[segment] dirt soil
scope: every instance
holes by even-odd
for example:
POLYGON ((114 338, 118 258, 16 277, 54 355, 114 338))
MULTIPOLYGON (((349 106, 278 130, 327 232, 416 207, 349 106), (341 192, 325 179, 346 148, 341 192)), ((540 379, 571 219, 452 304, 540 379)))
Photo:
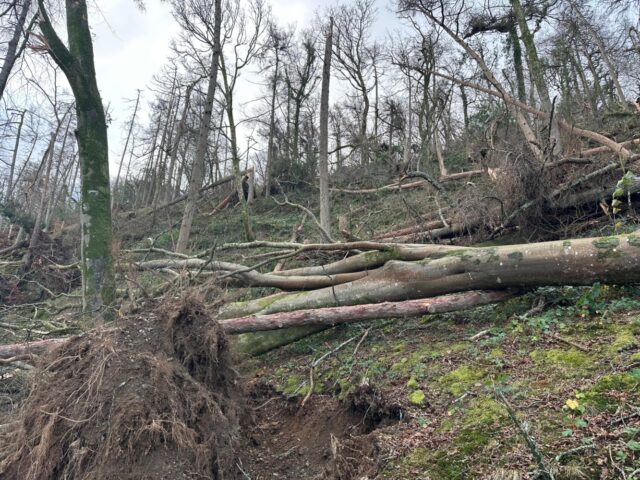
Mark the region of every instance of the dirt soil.
POLYGON ((383 468, 388 446, 383 439, 395 429, 403 413, 396 405, 385 405, 378 393, 366 385, 360 387, 343 402, 331 395, 312 395, 303 406, 303 397, 290 398, 276 391, 268 384, 257 382, 250 386, 249 400, 254 417, 254 424, 244 456, 243 470, 252 480, 281 479, 331 479, 342 480, 360 478, 372 478, 383 468))

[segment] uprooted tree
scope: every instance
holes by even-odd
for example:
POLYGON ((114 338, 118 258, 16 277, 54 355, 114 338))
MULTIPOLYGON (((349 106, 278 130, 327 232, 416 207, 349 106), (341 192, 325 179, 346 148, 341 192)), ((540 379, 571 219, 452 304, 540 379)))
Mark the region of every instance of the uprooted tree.
MULTIPOLYGON (((221 248, 251 248, 257 246, 296 248, 295 253, 312 250, 337 251, 364 249, 369 250, 326 265, 299 268, 269 273, 261 273, 250 267, 155 249, 133 251, 132 253, 164 253, 170 257, 151 260, 124 262, 120 267, 173 272, 179 279, 178 271, 194 276, 205 273, 246 286, 265 286, 297 291, 281 293, 249 301, 230 303, 222 307, 219 313, 223 329, 232 334, 241 334, 236 338, 240 350, 248 354, 258 354, 338 324, 382 318, 396 318, 453 311, 506 300, 526 288, 563 285, 590 285, 596 282, 616 284, 631 284, 640 282, 640 237, 634 234, 493 247, 464 247, 429 245, 400 245, 365 242, 346 244, 306 244, 258 242, 228 245, 221 248)), ((6 358, 49 349, 60 342, 44 341, 30 345, 2 347, 0 357, 6 358)), ((275 258, 294 255, 289 253, 275 258)))

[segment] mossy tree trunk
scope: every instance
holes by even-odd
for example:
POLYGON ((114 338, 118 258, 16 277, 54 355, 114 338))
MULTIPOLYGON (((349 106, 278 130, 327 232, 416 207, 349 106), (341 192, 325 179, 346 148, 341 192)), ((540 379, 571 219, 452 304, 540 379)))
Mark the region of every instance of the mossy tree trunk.
MULTIPOLYGON (((594 238, 497 247, 448 249, 417 262, 390 260, 382 267, 355 281, 307 292, 281 293, 260 299, 228 304, 220 312, 221 319, 255 315, 261 318, 275 313, 354 305, 400 301, 433 297, 450 293, 483 289, 501 289, 558 285, 590 285, 596 282, 620 284, 640 283, 640 236, 625 235, 616 237, 594 238)), ((240 334, 236 339, 240 351, 254 355, 295 341, 328 328, 326 325, 303 325, 279 330, 240 334)))
POLYGON ((306 309, 375 303, 423 298, 476 289, 497 289, 559 285, 590 285, 595 282, 627 284, 640 282, 640 236, 629 235, 594 238, 492 247, 448 249, 418 261, 388 260, 383 267, 368 272, 366 276, 353 281, 311 291, 277 295, 259 300, 230 304, 224 307, 222 314, 226 318, 257 314, 265 314, 306 309))
POLYGON ((64 73, 69 82, 76 101, 77 127, 76 133, 82 174, 81 197, 81 214, 82 236, 81 247, 82 267, 83 309, 85 313, 102 313, 108 319, 112 314, 109 308, 115 298, 115 283, 112 253, 112 234, 108 155, 107 127, 104 110, 96 79, 91 32, 88 23, 87 5, 85 0, 66 0, 68 47, 61 41, 50 22, 43 0, 37 0, 41 15, 40 28, 47 42, 47 47, 51 56, 64 73))

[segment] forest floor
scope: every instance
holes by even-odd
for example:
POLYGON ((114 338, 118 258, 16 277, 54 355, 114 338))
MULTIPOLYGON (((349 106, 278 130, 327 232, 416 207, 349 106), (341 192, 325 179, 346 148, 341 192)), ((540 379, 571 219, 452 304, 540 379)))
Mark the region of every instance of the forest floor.
MULTIPOLYGON (((237 478, 266 479, 517 479, 532 478, 540 468, 554 473, 555 479, 640 479, 640 288, 596 285, 589 288, 543 288, 527 292, 505 303, 454 313, 340 326, 255 358, 237 360, 247 403, 242 448, 238 450, 237 478)), ((37 279, 33 282, 33 298, 21 307, 0 306, 0 342, 7 343, 85 331, 91 328, 79 316, 77 290, 50 300, 37 279)), ((369 197, 334 196, 336 215, 347 215, 351 231, 362 239, 405 222, 431 207, 423 190, 369 197)), ((170 248, 177 237, 179 209, 122 221, 119 225, 120 249, 143 245, 147 237, 152 237, 157 247, 170 248)), ((212 217, 202 216, 195 221, 193 251, 241 238, 241 217, 233 207, 212 217)), ((259 199, 253 208, 256 237, 287 241, 302 212, 259 199)), ((30 369, 0 366, 0 406, 5 413, 0 424, 8 424, 31 387, 30 369)), ((256 298, 272 292, 271 288, 231 289, 222 293, 225 300, 256 298)), ((135 281, 148 290, 159 283, 158 273, 142 272, 135 281)), ((219 302, 220 289, 198 289, 203 302, 219 302)), ((599 234, 609 233, 612 227, 606 220, 583 227, 599 234)), ((318 231, 308 218, 300 237, 314 239, 318 231)), ((336 257, 311 252, 306 261, 316 263, 336 257)), ((248 265, 252 259, 237 253, 227 259, 248 265)), ((291 199, 304 204, 313 192, 301 193, 291 199)), ((628 229, 637 228, 630 219, 628 229)))

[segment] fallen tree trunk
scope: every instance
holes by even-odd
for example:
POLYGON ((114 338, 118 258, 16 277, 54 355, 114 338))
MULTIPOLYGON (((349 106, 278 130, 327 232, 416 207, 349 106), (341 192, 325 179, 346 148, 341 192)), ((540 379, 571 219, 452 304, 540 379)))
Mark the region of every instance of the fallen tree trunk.
POLYGON ((68 338, 53 338, 51 339, 41 340, 21 343, 4 345, 0 345, 0 359, 4 359, 32 354, 33 355, 38 355, 47 352, 60 345, 68 341, 68 338))
POLYGON ((333 326, 344 323, 350 323, 383 318, 399 318, 449 312, 492 303, 503 301, 514 296, 517 292, 508 290, 498 290, 494 291, 473 291, 430 298, 397 302, 388 302, 350 306, 313 309, 290 312, 284 312, 267 315, 253 315, 221 321, 222 328, 229 334, 274 330, 285 328, 314 325, 323 326, 333 326))
MULTIPOLYGON (((150 208, 146 207, 140 210, 135 210, 127 212, 124 212, 120 215, 130 217, 134 216, 138 213, 146 214, 152 214, 156 212, 173 206, 187 199, 188 195, 184 194, 166 203, 150 208)), ((228 176, 224 177, 215 182, 200 188, 199 195, 218 186, 231 182, 236 178, 233 174, 228 176)), ((245 176, 254 169, 248 169, 244 173, 245 176)))
MULTIPOLYGON (((262 341, 256 341, 256 336, 238 336, 236 343, 241 354, 256 355, 295 340, 295 335, 305 331, 304 336, 343 323, 348 323, 385 318, 398 318, 456 311, 487 304, 503 301, 516 295, 515 291, 499 290, 497 291, 474 291, 432 298, 399 302, 319 309, 262 316, 252 316, 221 321, 220 325, 226 334, 235 335, 250 332, 261 332, 285 328, 289 330, 287 335, 278 337, 282 343, 277 345, 263 340, 273 337, 265 336, 260 337, 262 341), (290 327, 312 327, 294 329, 290 327)), ((0 360, 32 354, 39 355, 67 342, 71 337, 44 340, 6 345, 0 345, 0 360)))
POLYGON ((620 284, 640 283, 640 236, 630 235, 620 236, 559 241, 494 247, 456 248, 418 262, 389 261, 381 268, 368 272, 367 276, 355 281, 317 290, 286 295, 279 295, 270 299, 230 304, 224 308, 233 313, 233 317, 249 315, 254 313, 265 314, 306 309, 423 298, 468 290, 547 286, 558 285, 590 285, 596 282, 620 284))

